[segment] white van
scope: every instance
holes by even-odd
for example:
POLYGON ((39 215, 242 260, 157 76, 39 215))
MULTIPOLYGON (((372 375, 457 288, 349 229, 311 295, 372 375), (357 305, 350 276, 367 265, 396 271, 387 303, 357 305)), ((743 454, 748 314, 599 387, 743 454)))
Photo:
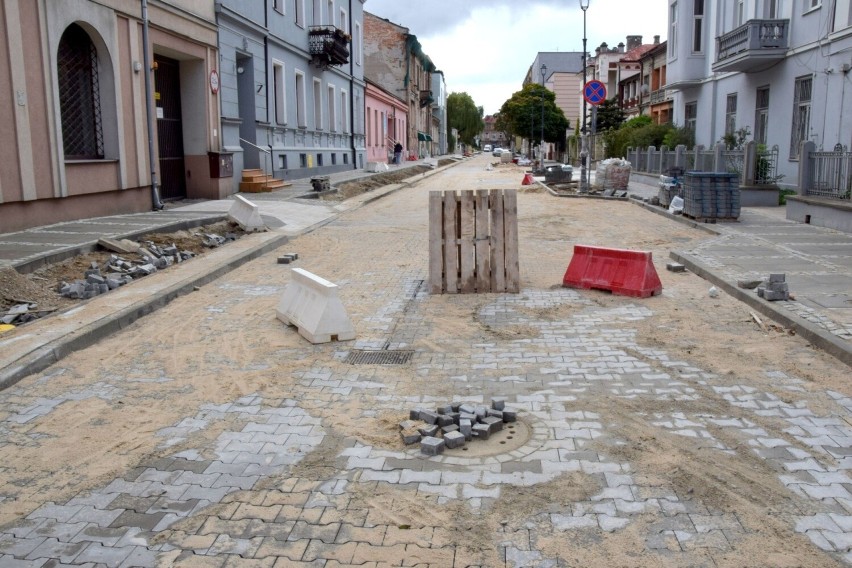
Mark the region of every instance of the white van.
POLYGON ((492 150, 492 146, 490 145, 485 145, 483 149, 484 152, 491 152, 492 150))

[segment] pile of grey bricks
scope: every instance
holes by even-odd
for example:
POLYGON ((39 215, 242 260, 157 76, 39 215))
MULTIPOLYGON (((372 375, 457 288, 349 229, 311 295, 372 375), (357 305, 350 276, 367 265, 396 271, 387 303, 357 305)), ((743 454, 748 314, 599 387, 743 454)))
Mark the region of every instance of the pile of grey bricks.
POLYGON ((757 287, 757 292, 758 296, 763 298, 768 301, 786 301, 790 299, 789 292, 789 287, 784 273, 773 273, 769 275, 768 280, 764 280, 762 284, 757 287))
POLYGON ((39 312, 37 303, 21 303, 10 307, 4 315, 0 316, 0 324, 5 324, 20 325, 39 318, 45 313, 48 313, 54 310, 48 310, 44 312, 39 312))
MULTIPOLYGON (((60 284, 59 292, 62 296, 74 299, 88 299, 125 285, 135 279, 143 277, 177 263, 193 258, 195 254, 189 251, 179 251, 174 244, 162 247, 145 240, 135 253, 140 257, 132 260, 114 254, 101 266, 96 262, 92 262, 89 269, 85 271, 84 278, 70 283, 64 282, 60 284)), ((219 246, 227 241, 226 237, 204 234, 204 245, 211 247, 219 246)))
POLYGON ((331 190, 330 176, 315 176, 310 179, 313 191, 318 192, 326 192, 331 190))
POLYGON ((505 407, 505 399, 501 397, 491 398, 491 406, 457 403, 440 406, 433 410, 418 408, 411 410, 408 419, 399 424, 402 440, 407 445, 421 443, 421 453, 431 456, 440 454, 446 449, 458 448, 473 440, 486 440, 494 433, 502 430, 503 424, 517 421, 517 411, 505 407))

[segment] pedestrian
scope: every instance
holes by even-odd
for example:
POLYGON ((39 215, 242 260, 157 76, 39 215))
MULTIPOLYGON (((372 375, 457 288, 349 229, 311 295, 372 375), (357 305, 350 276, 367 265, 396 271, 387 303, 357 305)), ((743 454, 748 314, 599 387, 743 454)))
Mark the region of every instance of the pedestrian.
POLYGON ((400 142, 397 142, 394 147, 394 165, 400 165, 401 161, 401 156, 403 149, 403 147, 400 142))

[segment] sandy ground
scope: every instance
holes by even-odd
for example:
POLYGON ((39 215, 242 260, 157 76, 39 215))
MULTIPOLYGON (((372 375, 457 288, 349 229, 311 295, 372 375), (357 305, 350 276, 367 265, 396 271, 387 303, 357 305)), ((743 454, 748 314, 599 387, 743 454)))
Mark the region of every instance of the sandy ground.
MULTIPOLYGON (((473 345, 492 344, 509 351, 520 341, 540 337, 541 327, 527 324, 497 325, 482 318, 482 308, 498 300, 498 294, 429 296, 423 291, 428 269, 427 200, 429 190, 511 187, 518 190, 522 297, 559 289, 574 243, 651 250, 665 289, 663 295, 639 301, 598 291, 579 291, 579 300, 529 308, 524 315, 534 321, 555 322, 626 306, 646 308, 652 316, 603 324, 613 326, 612 348, 657 367, 659 360, 647 354, 656 349, 715 378, 691 383, 701 397, 674 402, 617 396, 602 389, 581 399, 582 410, 598 413, 607 433, 586 448, 630 464, 637 484, 674 491, 683 500, 719 514, 736 514, 745 531, 730 547, 702 548, 673 555, 648 551, 643 543, 656 516, 641 515, 620 531, 540 532, 535 548, 568 566, 757 566, 831 566, 837 562, 794 531, 792 518, 817 511, 811 502, 791 493, 778 480, 779 473, 757 458, 747 442, 720 428, 710 432, 731 451, 725 454, 651 424, 654 414, 737 417, 739 411, 710 386, 746 385, 829 416, 838 410, 825 391, 848 392, 848 369, 779 326, 758 327, 746 306, 725 295, 711 299, 708 283, 689 273, 677 274, 665 271, 669 250, 692 246, 707 235, 625 203, 558 198, 520 185, 523 170, 503 167, 487 172, 481 157, 347 214, 323 228, 292 240, 285 248, 300 253, 298 265, 338 284, 362 346, 402 343, 418 352, 415 364, 407 367, 354 367, 342 361, 352 343, 311 346, 274 318, 275 303, 288 280, 288 268, 275 264, 275 254, 262 257, 145 318, 125 330, 0 394, 4 409, 86 390, 100 394, 64 402, 38 421, 17 425, 0 409, 8 444, 0 447, 0 524, 13 523, 46 501, 60 503, 85 490, 107 484, 144 461, 185 449, 210 448, 220 432, 241 428, 230 420, 217 420, 176 445, 165 448, 157 432, 196 415, 201 403, 222 404, 258 392, 269 406, 295 399, 309 413, 320 418, 327 434, 323 444, 290 471, 291 479, 325 480, 340 472, 339 451, 354 441, 391 450, 402 449, 396 426, 408 413, 398 400, 425 395, 441 398, 505 394, 495 382, 477 379, 473 369, 467 382, 454 380, 473 345), (311 374, 378 383, 383 387, 342 396, 306 387, 311 374), (778 373, 800 380, 794 393, 774 379, 778 373)), ((520 538, 542 524, 542 516, 587 499, 601 490, 600 478, 579 472, 527 487, 516 487, 478 510, 459 500, 441 504, 398 486, 350 485, 351 507, 370 509, 373 520, 414 529, 431 528, 432 546, 452 546, 457 565, 503 566, 499 543, 520 538)), ((755 426, 789 439, 780 420, 748 415, 755 426)), ((493 370, 494 375, 536 373, 541 364, 527 369, 493 370)), ((158 537, 167 542, 181 526, 158 537)))

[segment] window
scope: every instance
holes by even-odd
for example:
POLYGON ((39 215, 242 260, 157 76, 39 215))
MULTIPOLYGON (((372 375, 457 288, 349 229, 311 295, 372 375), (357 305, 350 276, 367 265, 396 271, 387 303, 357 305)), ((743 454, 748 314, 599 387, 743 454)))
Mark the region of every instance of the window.
POLYGON ((334 25, 334 13, 335 15, 334 0, 328 0, 327 5, 327 25, 334 25))
POLYGON ((704 0, 694 0, 693 31, 692 53, 699 53, 703 52, 703 31, 704 9, 704 0))
POLYGON ((287 168, 287 156, 282 154, 283 155, 279 155, 279 169, 282 170, 286 170, 287 168))
POLYGON ((321 167, 324 165, 323 160, 323 155, 322 153, 318 153, 317 156, 317 167, 321 167))
POLYGON ((767 141, 769 101, 769 86, 757 88, 756 96, 755 113, 755 123, 754 140, 758 143, 766 145, 767 141))
POLYGON ((359 22, 355 22, 355 29, 353 39, 354 44, 352 47, 354 54, 355 58, 355 62, 358 66, 362 64, 362 35, 361 26, 359 22))
POLYGON ((794 103, 792 117, 792 127, 790 151, 790 159, 798 159, 799 155, 799 147, 802 142, 807 140, 809 135, 812 86, 812 76, 804 76, 796 79, 794 89, 794 103))
POLYGON ((303 153, 299 153, 300 159, 300 167, 303 168, 307 168, 307 154, 303 153))
POLYGON ((338 129, 337 125, 336 102, 335 87, 332 85, 328 85, 327 90, 328 120, 328 130, 335 133, 338 129))
POLYGON ((821 0, 804 0, 804 6, 806 11, 812 10, 820 7, 821 3, 821 0))
POLYGON ((735 8, 734 16, 735 20, 734 23, 734 27, 738 27, 744 24, 745 5, 745 0, 737 0, 735 8))
POLYGON ((685 128, 690 129, 693 133, 696 131, 697 121, 697 101, 693 101, 685 105, 684 114, 684 122, 685 128))
POLYGON ((302 72, 296 71, 295 90, 297 124, 301 129, 307 127, 306 113, 306 92, 305 77, 302 72))
MULTIPOLYGON (((372 139, 371 134, 371 130, 367 127, 366 134, 366 145, 370 147, 372 139)), ((370 106, 366 107, 366 116, 369 117, 371 112, 370 106)))
POLYGON ((339 19, 339 28, 343 30, 348 32, 348 18, 347 11, 341 8, 339 19))
POLYGON ((668 43, 669 56, 673 58, 676 54, 677 44, 677 2, 673 2, 670 6, 670 29, 668 43))
POLYGON ((295 21, 298 26, 303 27, 305 26, 305 0, 295 0, 295 21))
POLYGON ((337 154, 335 153, 331 153, 331 165, 336 165, 337 163, 337 154))
POLYGON ((765 9, 765 17, 768 19, 780 19, 780 0, 766 0, 765 9))
POLYGON ((285 79, 284 64, 273 60, 273 74, 274 110, 275 122, 278 124, 287 124, 286 114, 285 95, 286 90, 285 79))
POLYGON ((356 134, 363 134, 364 130, 362 126, 361 119, 364 115, 361 111, 364 107, 361 106, 361 92, 355 94, 354 114, 353 118, 354 124, 354 129, 356 134))
POLYGON ((65 31, 60 40, 57 56, 57 71, 64 152, 66 159, 104 159, 104 144, 101 109, 97 49, 86 31, 78 25, 72 23, 65 31))
POLYGON ((322 0, 312 0, 313 5, 312 12, 312 21, 313 25, 317 26, 322 24, 322 0))
POLYGON ((341 131, 344 133, 349 133, 349 129, 348 104, 349 104, 348 95, 347 91, 341 90, 340 98, 340 102, 341 131))
POLYGON ((733 135, 736 130, 737 95, 738 94, 735 93, 727 95, 725 122, 725 135, 733 135))
POLYGON ((284 0, 272 0, 273 9, 282 14, 284 14, 284 0))
POLYGON ((313 83, 314 113, 314 126, 316 130, 322 130, 323 126, 322 106, 321 85, 321 79, 314 79, 313 83))
POLYGON ((348 165, 349 162, 347 153, 344 153, 343 156, 343 164, 348 165))

